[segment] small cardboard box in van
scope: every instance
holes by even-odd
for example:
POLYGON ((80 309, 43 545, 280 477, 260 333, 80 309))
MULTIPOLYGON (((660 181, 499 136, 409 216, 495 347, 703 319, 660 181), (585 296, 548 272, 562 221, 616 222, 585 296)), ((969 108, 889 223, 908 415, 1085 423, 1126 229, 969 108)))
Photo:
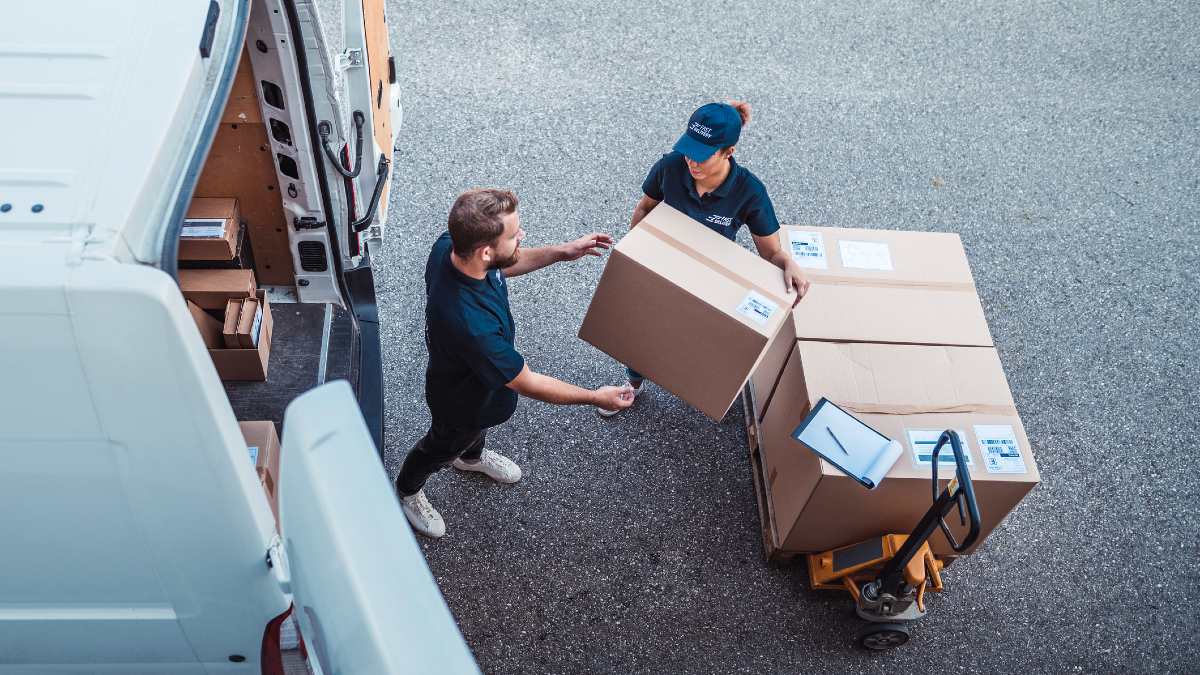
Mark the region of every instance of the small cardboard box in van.
POLYGON ((224 310, 229 299, 242 299, 255 296, 256 286, 253 270, 235 269, 180 269, 178 275, 181 291, 186 299, 207 310, 224 310))
POLYGON ((197 198, 192 200, 186 215, 180 235, 178 258, 182 261, 230 261, 237 256, 241 239, 239 235, 241 227, 239 209, 237 200, 232 198, 197 198))
POLYGON ((251 326, 251 336, 258 346, 250 348, 241 347, 235 348, 209 349, 209 353, 222 380, 233 381, 263 381, 267 378, 273 323, 269 304, 264 290, 258 289, 254 296, 261 310, 256 312, 257 317, 251 326))

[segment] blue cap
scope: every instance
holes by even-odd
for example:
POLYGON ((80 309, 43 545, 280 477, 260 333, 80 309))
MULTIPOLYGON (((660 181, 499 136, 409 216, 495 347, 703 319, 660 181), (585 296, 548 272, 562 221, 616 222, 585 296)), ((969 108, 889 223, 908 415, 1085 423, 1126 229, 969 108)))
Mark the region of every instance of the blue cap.
POLYGON ((718 149, 735 145, 739 139, 742 123, 740 114, 732 105, 721 103, 711 103, 700 107, 690 117, 686 131, 675 144, 673 149, 695 162, 703 162, 710 158, 718 149))

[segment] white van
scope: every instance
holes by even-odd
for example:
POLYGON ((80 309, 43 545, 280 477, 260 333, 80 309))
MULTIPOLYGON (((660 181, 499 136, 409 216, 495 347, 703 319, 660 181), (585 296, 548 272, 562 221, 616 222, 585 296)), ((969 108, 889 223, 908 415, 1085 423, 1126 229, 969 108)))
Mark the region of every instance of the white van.
POLYGON ((278 633, 289 612, 299 625, 312 670, 319 673, 478 672, 397 503, 379 456, 384 436, 379 338, 371 262, 384 233, 390 163, 401 114, 382 0, 50 0, 7 4, 0 16, 0 673, 284 673, 278 633), (193 198, 237 198, 249 253, 234 266, 252 270, 275 321, 265 382, 222 381, 180 289, 180 231, 193 198), (270 420, 283 428, 277 491, 280 534, 237 421, 270 420))

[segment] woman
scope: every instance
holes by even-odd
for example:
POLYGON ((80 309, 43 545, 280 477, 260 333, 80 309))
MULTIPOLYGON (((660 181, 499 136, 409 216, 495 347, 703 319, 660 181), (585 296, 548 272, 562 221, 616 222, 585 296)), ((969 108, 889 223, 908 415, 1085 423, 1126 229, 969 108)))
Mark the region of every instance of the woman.
MULTIPOLYGON (((778 236, 779 224, 772 203, 762 182, 732 158, 742 128, 750 119, 750 105, 739 101, 705 104, 692 114, 685 132, 674 145, 673 152, 664 155, 651 169, 642 186, 643 196, 634 209, 630 227, 635 227, 656 206, 663 201, 732 241, 743 224, 750 229, 759 256, 782 269, 786 288, 797 291, 796 302, 808 291, 809 283, 801 269, 782 246, 778 236)), ((635 398, 643 389, 644 377, 627 367, 628 380, 635 398)), ((607 417, 617 413, 598 408, 600 414, 607 417)))

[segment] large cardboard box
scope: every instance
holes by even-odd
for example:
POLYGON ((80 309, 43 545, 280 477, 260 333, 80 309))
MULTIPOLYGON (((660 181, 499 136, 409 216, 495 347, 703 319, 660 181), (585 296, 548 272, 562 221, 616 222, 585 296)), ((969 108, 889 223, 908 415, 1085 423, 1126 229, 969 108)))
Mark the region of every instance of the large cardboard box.
POLYGON ((186 299, 207 310, 224 310, 229 299, 242 299, 254 296, 256 289, 253 270, 233 269, 182 269, 177 272, 182 293, 186 299))
POLYGON ((786 291, 780 269, 662 202, 613 248, 578 336, 647 377, 717 421, 723 417, 772 340, 786 321, 795 295, 786 291))
MULTIPOLYGON (((795 343, 773 397, 761 421, 759 442, 774 543, 781 551, 812 552, 847 545, 876 535, 910 532, 932 503, 932 467, 927 457, 941 430, 957 429, 971 458, 970 470, 982 519, 980 543, 1041 479, 997 353, 994 348, 799 341, 795 343), (790 435, 820 398, 825 396, 889 438, 900 441, 906 450, 875 491, 866 489, 796 441, 790 435)), ((953 552, 940 531, 929 541, 936 554, 953 552)), ((954 472, 952 461, 938 465, 940 482, 944 485, 954 472)), ((955 527, 957 517, 946 521, 955 527)), ((953 457, 947 447, 942 455, 953 457)))
POLYGON ((803 267, 812 284, 809 291, 792 312, 790 318, 750 379, 757 416, 760 420, 795 339, 939 345, 993 346, 992 339, 961 241, 957 234, 801 226, 784 226, 780 232, 781 243, 803 267))
POLYGON ((251 421, 239 423, 251 459, 267 497, 278 527, 278 500, 277 489, 279 484, 280 444, 274 423, 270 421, 251 421))
POLYGON ((189 206, 180 236, 178 258, 183 261, 230 261, 237 256, 241 239, 241 227, 239 210, 237 200, 232 198, 195 198, 189 206))
POLYGON ((269 304, 264 290, 258 289, 255 294, 261 309, 256 327, 251 328, 253 335, 257 336, 257 347, 249 348, 235 348, 209 349, 209 353, 221 379, 229 381, 262 381, 267 379, 273 324, 269 304))

